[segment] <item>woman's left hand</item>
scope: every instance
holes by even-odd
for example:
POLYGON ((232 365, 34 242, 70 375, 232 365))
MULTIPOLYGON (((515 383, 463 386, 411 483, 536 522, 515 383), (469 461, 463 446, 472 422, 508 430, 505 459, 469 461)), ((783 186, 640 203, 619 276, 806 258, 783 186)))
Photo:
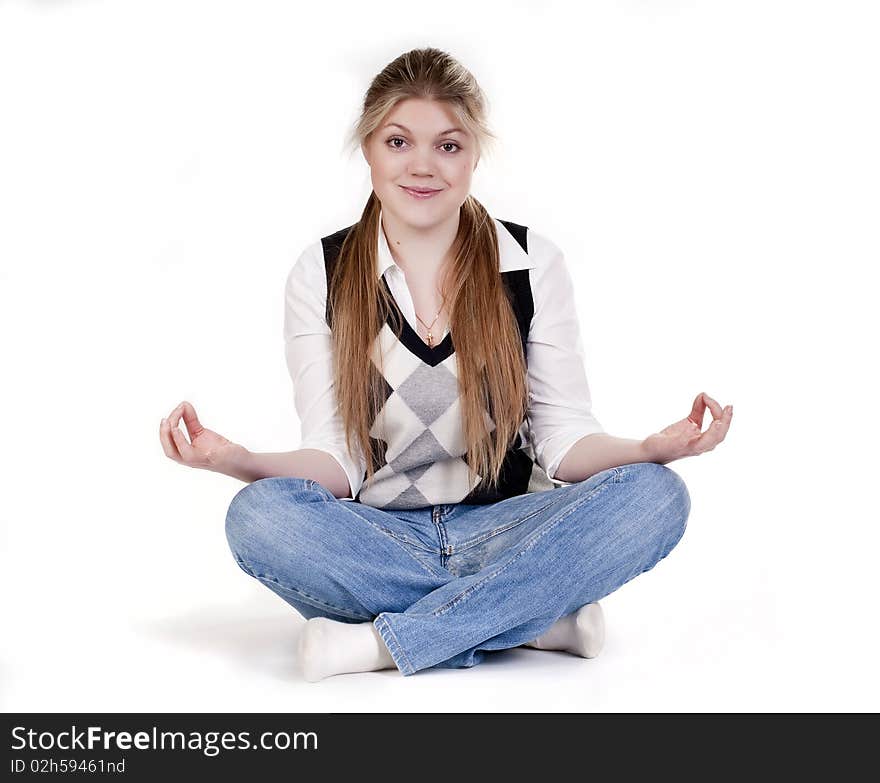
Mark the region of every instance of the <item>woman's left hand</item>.
POLYGON ((701 392, 695 399, 689 416, 670 425, 658 433, 648 436, 643 442, 648 461, 664 464, 680 458, 697 455, 711 450, 726 437, 732 418, 732 404, 722 409, 716 400, 701 392), (706 406, 710 409, 713 420, 706 432, 701 431, 706 406))

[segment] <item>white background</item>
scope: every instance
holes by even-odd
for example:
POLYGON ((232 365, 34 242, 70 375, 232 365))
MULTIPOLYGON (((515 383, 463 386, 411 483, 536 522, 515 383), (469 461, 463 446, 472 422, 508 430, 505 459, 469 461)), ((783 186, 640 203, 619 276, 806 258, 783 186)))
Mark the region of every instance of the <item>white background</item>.
POLYGON ((2 336, 2 634, 0 704, 5 711, 436 711, 877 710, 878 700, 876 319, 880 161, 877 89, 880 15, 874 2, 759 1, 342 3, 230 2, 184 0, 31 2, 7 0, 0 3, 0 329, 2 336), (223 534, 226 508, 242 481, 175 464, 160 449, 158 422, 182 399, 191 400, 205 425, 256 451, 295 450, 300 436, 282 345, 283 285, 304 245, 358 219, 370 189, 367 163, 342 151, 369 80, 394 56, 425 44, 448 50, 472 71, 488 94, 499 150, 477 168, 472 192, 494 216, 530 225, 564 248, 575 281, 595 413, 610 434, 641 438, 687 415, 700 390, 735 408, 731 432, 715 451, 670 464, 687 482, 693 503, 688 532, 667 559, 604 599, 607 645, 596 660, 525 649, 504 651, 474 669, 341 675, 314 684, 301 681, 293 652, 303 618, 235 565, 223 534))

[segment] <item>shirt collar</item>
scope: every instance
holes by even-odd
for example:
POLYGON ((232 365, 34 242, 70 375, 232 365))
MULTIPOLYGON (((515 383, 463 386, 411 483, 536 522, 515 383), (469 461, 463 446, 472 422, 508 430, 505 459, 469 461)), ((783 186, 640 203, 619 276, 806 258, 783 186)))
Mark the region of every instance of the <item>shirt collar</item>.
MULTIPOLYGON (((513 270, 527 269, 535 267, 534 259, 524 251, 519 243, 499 219, 493 218, 496 228, 499 250, 499 272, 505 272, 513 270)), ((380 208, 378 236, 377 277, 381 278, 389 268, 395 267, 399 268, 393 258, 381 223, 382 213, 380 208)))

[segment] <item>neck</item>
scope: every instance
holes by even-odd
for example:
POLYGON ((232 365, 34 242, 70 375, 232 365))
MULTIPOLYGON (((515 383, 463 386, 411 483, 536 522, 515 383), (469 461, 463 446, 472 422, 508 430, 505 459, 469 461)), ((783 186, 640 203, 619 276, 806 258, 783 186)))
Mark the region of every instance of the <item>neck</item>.
POLYGON ((460 215, 458 209, 445 221, 425 227, 415 226, 406 223, 390 212, 383 210, 381 220, 382 224, 380 228, 384 231, 391 254, 408 278, 415 278, 421 280, 438 279, 451 258, 452 248, 458 230, 460 215))

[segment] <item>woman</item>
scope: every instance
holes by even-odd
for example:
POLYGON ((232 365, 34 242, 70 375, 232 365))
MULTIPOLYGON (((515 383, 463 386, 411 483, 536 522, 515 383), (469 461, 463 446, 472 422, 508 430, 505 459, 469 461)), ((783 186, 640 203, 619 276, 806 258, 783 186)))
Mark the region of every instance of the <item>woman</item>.
POLYGON ((725 438, 733 412, 701 392, 687 417, 640 441, 606 434, 592 411, 571 281, 561 252, 548 238, 514 222, 494 219, 470 193, 472 173, 493 135, 486 127, 484 95, 470 72, 444 52, 429 47, 402 54, 372 80, 353 136, 370 167, 373 190, 359 221, 311 244, 293 266, 286 284, 285 340, 304 442, 293 452, 258 455, 201 426, 192 404, 183 401, 159 427, 165 455, 183 464, 225 473, 249 483, 232 499, 225 525, 237 564, 308 618, 299 641, 299 659, 305 679, 395 667, 405 676, 428 667, 472 667, 490 651, 520 646, 561 650, 592 659, 602 649, 605 622, 598 601, 666 556, 682 537, 691 505, 685 483, 665 463, 710 450, 725 438), (700 432, 706 406, 714 417, 711 427, 700 432), (192 442, 177 427, 182 416, 192 442))

